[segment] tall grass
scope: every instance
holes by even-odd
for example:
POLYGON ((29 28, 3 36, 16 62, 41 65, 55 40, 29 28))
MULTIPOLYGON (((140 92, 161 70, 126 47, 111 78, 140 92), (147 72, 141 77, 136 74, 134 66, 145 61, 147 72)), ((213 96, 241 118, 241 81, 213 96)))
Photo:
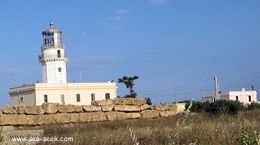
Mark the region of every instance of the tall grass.
MULTIPOLYGON (((258 140, 257 135, 260 131, 260 115, 259 117, 260 110, 251 110, 253 111, 240 112, 239 114, 230 116, 231 115, 211 116, 203 112, 199 113, 179 114, 174 116, 161 118, 149 119, 143 119, 119 121, 94 123, 78 124, 67 126, 61 125, 45 126, 45 136, 72 136, 74 139, 73 144, 103 145, 137 145, 135 144, 144 145, 162 145, 177 144, 179 145, 188 144, 211 145, 241 144, 251 138, 243 138, 243 132, 254 140, 258 140)), ((38 144, 59 144, 59 142, 41 142, 38 144)), ((72 144, 71 142, 62 142, 62 144, 72 144)))

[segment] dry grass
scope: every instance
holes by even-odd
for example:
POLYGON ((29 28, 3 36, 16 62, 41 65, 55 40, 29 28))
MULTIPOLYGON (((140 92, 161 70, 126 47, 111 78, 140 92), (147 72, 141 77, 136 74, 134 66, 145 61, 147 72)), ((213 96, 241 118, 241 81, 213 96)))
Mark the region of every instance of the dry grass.
MULTIPOLYGON (((252 111, 242 112, 236 115, 230 116, 220 116, 212 117, 204 113, 194 114, 180 114, 170 117, 151 119, 144 119, 121 121, 105 122, 81 124, 74 125, 70 127, 66 127, 59 125, 54 125, 45 127, 45 136, 72 136, 74 139, 73 144, 84 145, 82 144, 95 145, 145 145, 159 145, 178 144, 182 145, 184 144, 215 145, 224 144, 222 145, 231 144, 237 144, 237 140, 241 134, 241 128, 242 124, 251 127, 253 131, 260 132, 260 115, 259 117, 260 110, 254 110, 252 111)), ((59 144, 59 142, 42 142, 38 144, 59 144)), ((71 142, 62 142, 62 144, 71 144, 71 142)))

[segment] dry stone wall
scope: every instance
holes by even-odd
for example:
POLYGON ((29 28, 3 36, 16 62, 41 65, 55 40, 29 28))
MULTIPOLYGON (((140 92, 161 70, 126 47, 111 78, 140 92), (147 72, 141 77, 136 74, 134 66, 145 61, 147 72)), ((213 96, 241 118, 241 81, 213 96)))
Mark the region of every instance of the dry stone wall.
POLYGON ((157 105, 147 105, 145 99, 123 98, 115 98, 117 99, 109 100, 95 101, 90 105, 77 106, 75 105, 63 105, 52 103, 44 104, 40 106, 6 106, 0 110, 0 126, 22 126, 27 125, 34 126, 50 124, 55 124, 59 123, 63 124, 74 123, 81 123, 103 121, 123 120, 127 119, 148 118, 162 117, 171 116, 183 111, 184 111, 182 107, 177 107, 182 105, 171 104, 157 105))

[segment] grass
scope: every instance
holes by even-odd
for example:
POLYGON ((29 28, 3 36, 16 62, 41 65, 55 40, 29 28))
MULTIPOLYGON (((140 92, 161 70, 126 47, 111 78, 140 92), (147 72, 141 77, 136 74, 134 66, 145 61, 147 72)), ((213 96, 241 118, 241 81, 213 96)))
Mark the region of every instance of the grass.
MULTIPOLYGON (((65 125, 51 125, 44 127, 45 136, 62 136, 73 137, 73 144, 80 145, 82 144, 95 145, 165 145, 176 144, 181 145, 185 144, 214 145, 246 144, 251 140, 255 141, 259 138, 256 134, 260 132, 260 115, 259 117, 260 110, 253 110, 251 111, 245 111, 235 115, 210 116, 205 113, 201 113, 179 114, 175 116, 150 119, 143 119, 119 121, 78 124, 63 126, 65 125)), ((41 142, 38 144, 59 144, 60 142, 41 142)), ((61 142, 64 144, 72 144, 72 142, 61 142)))

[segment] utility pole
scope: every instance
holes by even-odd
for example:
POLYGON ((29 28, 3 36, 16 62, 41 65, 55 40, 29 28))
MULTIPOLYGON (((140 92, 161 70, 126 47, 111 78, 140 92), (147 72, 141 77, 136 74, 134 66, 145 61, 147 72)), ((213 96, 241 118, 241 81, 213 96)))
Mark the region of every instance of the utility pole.
POLYGON ((218 83, 217 77, 214 77, 215 83, 215 99, 213 98, 212 97, 213 101, 214 102, 216 101, 214 100, 219 100, 220 99, 219 96, 218 83))

